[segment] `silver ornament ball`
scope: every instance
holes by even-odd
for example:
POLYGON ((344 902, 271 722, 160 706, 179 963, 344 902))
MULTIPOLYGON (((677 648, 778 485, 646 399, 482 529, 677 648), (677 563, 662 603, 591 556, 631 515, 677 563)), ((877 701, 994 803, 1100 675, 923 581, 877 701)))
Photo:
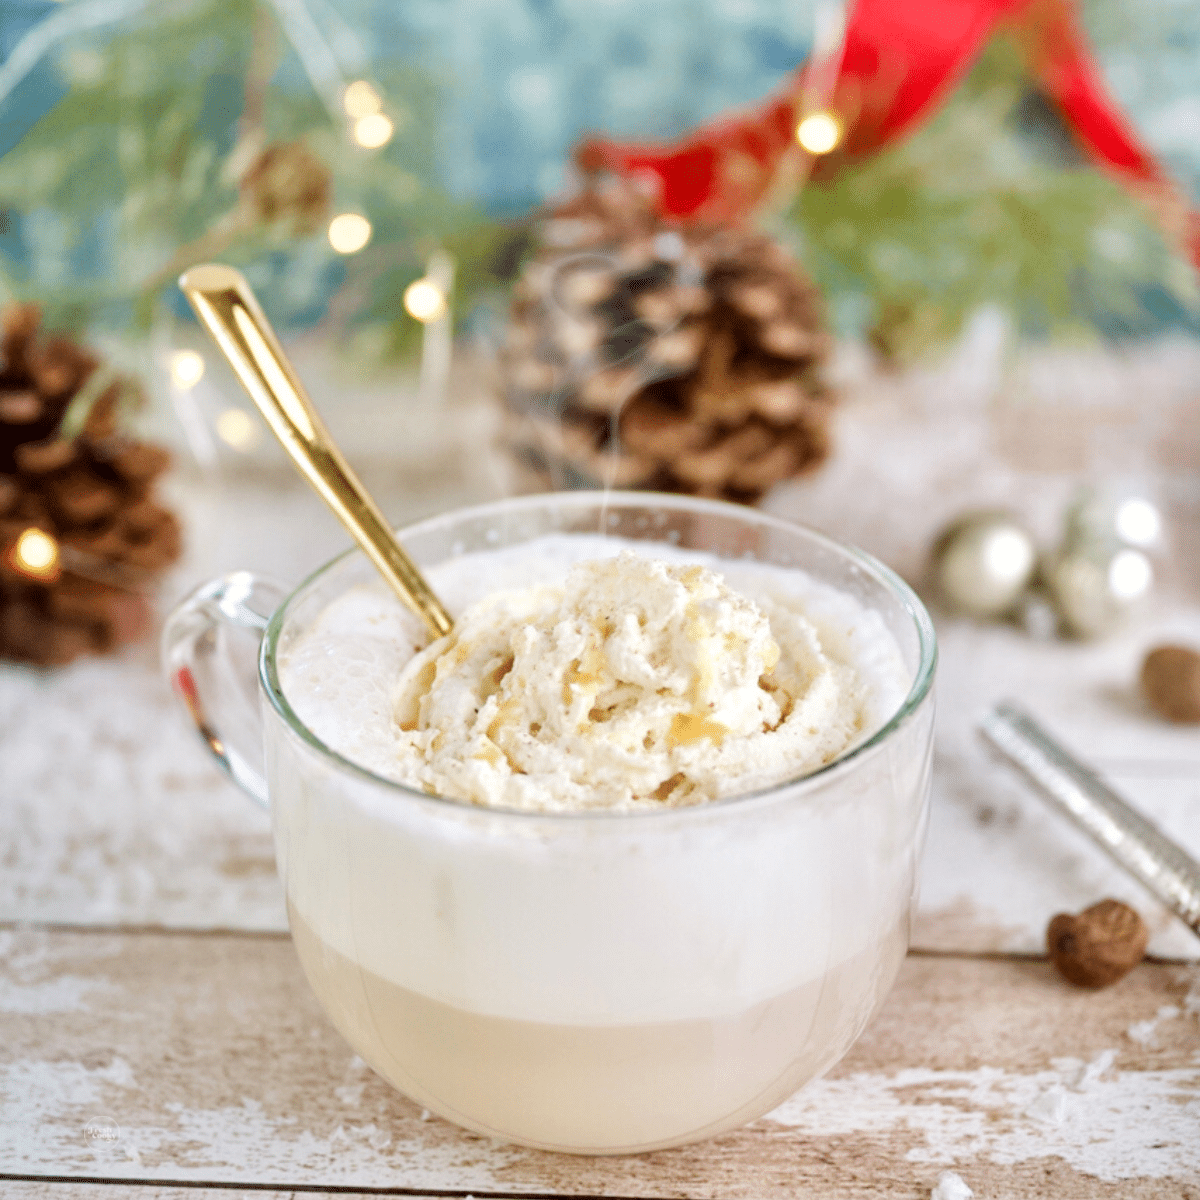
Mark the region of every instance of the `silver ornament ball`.
POLYGON ((1125 547, 1114 550, 1084 544, 1066 547, 1050 565, 1047 571, 1047 582, 1066 631, 1075 636, 1086 639, 1102 637, 1118 629, 1150 591, 1154 578, 1153 566, 1148 557, 1139 550, 1125 547))
POLYGON ((944 599, 959 612, 982 618, 1000 617, 1012 611, 1031 582, 1036 568, 1037 554, 1032 536, 1016 518, 1005 512, 983 511, 964 515, 948 527, 936 541, 934 553, 936 579, 944 599))
POLYGON ((1163 519, 1158 507, 1145 491, 1111 486, 1082 488, 1064 515, 1064 545, 1069 547, 1083 545, 1116 549, 1122 546, 1151 551, 1160 545, 1162 539, 1163 519))

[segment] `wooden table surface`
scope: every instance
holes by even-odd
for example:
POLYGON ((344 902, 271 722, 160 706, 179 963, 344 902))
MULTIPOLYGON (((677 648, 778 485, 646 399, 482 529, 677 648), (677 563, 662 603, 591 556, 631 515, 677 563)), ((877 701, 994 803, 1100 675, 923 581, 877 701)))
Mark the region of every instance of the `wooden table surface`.
MULTIPOLYGON (((693 1147, 625 1158, 569 1158, 497 1144, 427 1116, 383 1083, 352 1054, 314 1004, 286 934, 266 819, 236 795, 162 711, 167 699, 150 647, 52 674, 0 670, 0 1198, 19 1200, 97 1200, 354 1195, 517 1197, 930 1197, 944 1172, 955 1171, 979 1197, 1200 1197, 1200 948, 1071 832, 976 757, 967 717, 1008 683, 1038 697, 1048 718, 1181 840, 1200 839, 1200 735, 1157 727, 1137 701, 1129 680, 1146 637, 1171 629, 1200 638, 1200 553, 1185 539, 1200 505, 1179 481, 1200 480, 1200 461, 1187 460, 1167 474, 1184 539, 1176 548, 1173 589, 1141 628, 1100 647, 1037 646, 1016 632, 942 620, 943 700, 931 836, 915 947, 882 1014, 836 1069, 748 1128, 693 1147), (1056 906, 1076 907, 1111 891, 1126 893, 1154 922, 1160 957, 1099 994, 1070 988, 1035 951, 1044 922, 1056 906)), ((1050 463, 1025 463, 1029 440, 1004 450, 1005 409, 948 427, 937 397, 989 389, 953 361, 938 375, 875 387, 845 408, 841 453, 816 481, 779 492, 769 506, 868 545, 915 578, 930 531, 958 508, 1021 494, 1042 520, 1069 494, 1071 439, 1050 446, 1050 463), (912 502, 890 539, 879 512, 912 502), (843 510, 866 472, 877 486, 866 501, 843 510), (906 461, 880 457, 909 445, 906 461)), ((341 534, 303 493, 251 476, 229 485, 214 509, 207 491, 179 480, 176 495, 196 528, 210 530, 171 585, 176 592, 212 572, 250 563, 293 579, 337 548, 341 534)), ((488 494, 492 482, 461 467, 427 465, 424 481, 396 468, 371 480, 397 522, 488 494)), ((1158 360, 1108 365, 1168 394, 1176 375, 1197 379, 1200 352, 1186 350, 1165 378, 1158 360)), ((1177 409, 1200 412, 1195 387, 1156 410, 1168 425, 1177 409)))

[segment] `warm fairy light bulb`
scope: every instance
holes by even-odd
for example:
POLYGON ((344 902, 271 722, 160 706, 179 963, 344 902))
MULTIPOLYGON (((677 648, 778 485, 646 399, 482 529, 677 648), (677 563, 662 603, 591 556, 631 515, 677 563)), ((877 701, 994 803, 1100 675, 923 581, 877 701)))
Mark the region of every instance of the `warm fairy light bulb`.
POLYGON ((184 349, 173 352, 170 358, 169 366, 172 383, 181 390, 188 390, 195 386, 203 376, 205 371, 205 362, 201 355, 194 350, 184 349))
POLYGON ((334 217, 328 226, 328 239, 333 249, 340 254, 349 255, 357 253, 366 246, 372 235, 372 224, 363 216, 357 213, 347 212, 334 217))
POLYGON ((35 527, 30 527, 22 532, 16 542, 11 553, 11 563, 19 571, 38 580, 51 580, 57 576, 59 571, 59 549, 57 541, 50 535, 35 527))
POLYGON ((254 448, 260 440, 260 427, 248 413, 241 409, 233 408, 223 411, 216 419, 216 430, 219 437, 226 443, 238 451, 247 452, 254 448))
POLYGON ((359 118, 377 113, 382 109, 382 101, 378 93, 370 83, 364 80, 360 80, 349 83, 343 94, 343 108, 351 118, 359 118))
POLYGON ((796 131, 796 138, 802 148, 810 154, 819 155, 832 151, 840 142, 842 135, 841 121, 831 112, 818 112, 805 117, 799 124, 796 131))
POLYGON ((403 299, 404 305, 409 314, 422 323, 430 323, 442 319, 448 311, 448 307, 445 295, 435 282, 426 276, 411 283, 405 291, 403 299))
POLYGON ((372 149, 381 147, 391 140, 394 132, 394 124, 387 116, 381 113, 363 115, 355 121, 353 132, 354 140, 362 147, 372 149))

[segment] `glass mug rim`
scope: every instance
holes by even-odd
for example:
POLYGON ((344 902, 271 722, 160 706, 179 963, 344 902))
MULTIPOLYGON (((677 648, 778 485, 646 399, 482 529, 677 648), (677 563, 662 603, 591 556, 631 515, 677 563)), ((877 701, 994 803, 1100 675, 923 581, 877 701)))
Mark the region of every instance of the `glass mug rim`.
POLYGON ((630 811, 543 811, 491 806, 484 809, 469 802, 425 792, 371 771, 332 749, 302 722, 286 698, 278 677, 277 656, 280 638, 293 607, 321 579, 361 551, 353 546, 326 562, 295 586, 273 612, 260 645, 258 673, 261 687, 275 711, 290 730, 340 772, 415 802, 438 806, 445 812, 478 813, 505 822, 564 822, 575 827, 591 823, 683 821, 752 804, 786 792, 789 802, 802 800, 889 740, 919 709, 931 690, 937 662, 937 643, 932 621, 918 595, 901 577, 869 553, 802 524, 728 502, 664 493, 623 491, 610 493, 580 490, 495 500, 442 513, 399 530, 402 540, 434 531, 437 527, 484 516, 493 511, 517 512, 554 503, 559 509, 665 507, 694 513, 730 517, 793 534, 799 533, 812 542, 852 560, 894 594, 914 624, 918 641, 919 659, 908 694, 889 719, 868 738, 820 768, 760 789, 692 806, 630 811))

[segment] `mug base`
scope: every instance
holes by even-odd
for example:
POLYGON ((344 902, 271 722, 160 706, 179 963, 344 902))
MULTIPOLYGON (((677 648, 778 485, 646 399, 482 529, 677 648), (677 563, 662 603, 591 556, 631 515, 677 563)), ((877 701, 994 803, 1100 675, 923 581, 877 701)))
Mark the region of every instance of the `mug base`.
POLYGON ((415 1103, 473 1132, 536 1149, 591 1156, 643 1153, 698 1141, 740 1126, 764 1114, 837 1062, 865 1027, 889 991, 905 953, 907 920, 865 952, 834 966, 818 978, 729 1016, 632 1024, 588 1025, 525 1021, 470 1012, 418 994, 359 966, 315 935, 306 921, 289 905, 293 941, 312 988, 340 1033, 369 1066, 415 1103))

